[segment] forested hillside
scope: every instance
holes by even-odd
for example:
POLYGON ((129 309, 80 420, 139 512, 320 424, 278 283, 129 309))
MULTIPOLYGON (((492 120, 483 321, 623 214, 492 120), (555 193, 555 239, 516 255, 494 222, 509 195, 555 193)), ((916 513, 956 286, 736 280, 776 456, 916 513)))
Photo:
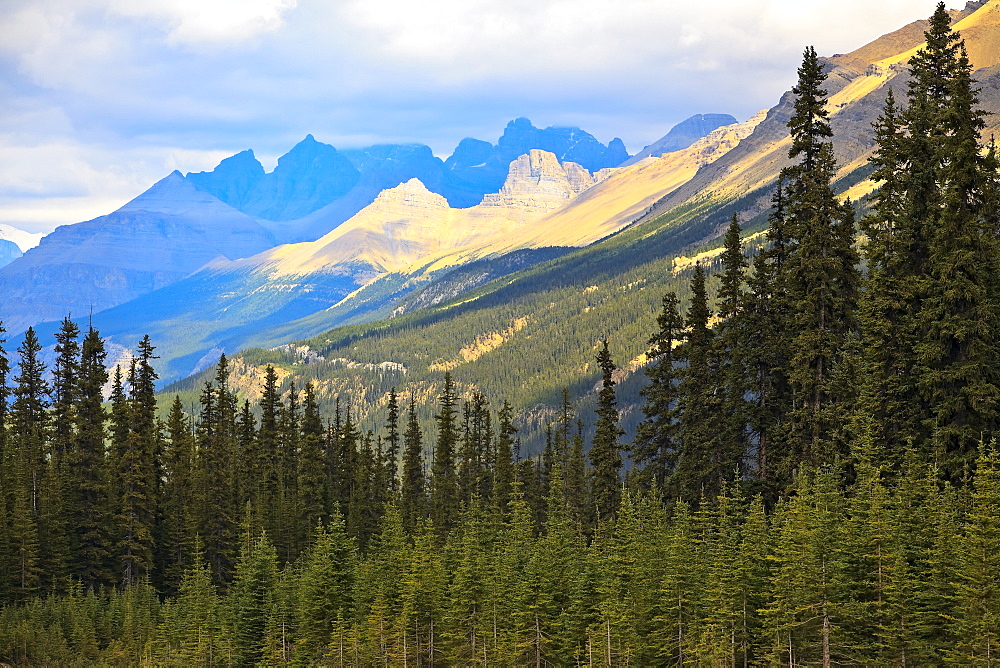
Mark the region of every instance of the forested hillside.
MULTIPOLYGON (((906 100, 886 99, 871 167, 880 186, 861 221, 850 202, 838 201, 823 69, 812 47, 805 50, 789 124, 791 160, 771 198, 767 230, 748 250, 736 215, 729 220, 712 287, 701 263, 693 262, 683 300, 665 289, 652 315, 636 323, 616 292, 603 312, 624 309, 603 339, 582 345, 596 378, 593 407, 573 406, 571 390, 515 354, 494 369, 558 395, 556 412, 540 420, 543 448, 537 457, 520 450, 522 428, 502 382, 462 377, 443 357, 426 389, 433 407, 433 430, 421 429, 416 395, 392 390, 405 371, 359 352, 379 338, 379 328, 339 331, 323 351, 359 350, 338 364, 372 364, 388 395, 359 423, 359 405, 383 387, 341 389, 327 411, 314 384, 271 364, 251 386, 235 388, 231 363, 223 356, 192 408, 176 397, 165 420, 157 418, 155 344, 144 338, 130 367, 107 376, 101 335, 64 320, 50 375, 38 359, 41 344, 30 329, 12 359, 0 354, 0 661, 20 665, 753 665, 991 665, 1000 641, 1000 456, 993 437, 1000 425, 1000 177, 995 152, 979 139, 984 124, 964 47, 941 3, 929 22, 926 47, 913 56, 906 100), (621 350, 643 351, 635 435, 623 440, 621 350), (101 403, 110 380, 110 407, 101 403)), ((449 320, 411 314, 401 326, 442 337, 449 320)), ((539 339, 580 346, 555 320, 539 339)), ((288 352, 307 360, 318 348, 288 352)))

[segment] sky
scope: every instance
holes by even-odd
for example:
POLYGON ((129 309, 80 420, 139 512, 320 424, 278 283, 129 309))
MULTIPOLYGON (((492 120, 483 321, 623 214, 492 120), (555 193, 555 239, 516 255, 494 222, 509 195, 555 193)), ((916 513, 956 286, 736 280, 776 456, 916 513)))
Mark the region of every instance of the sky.
POLYGON ((814 45, 821 56, 848 51, 933 12, 934 0, 419 0, 0 0, 0 222, 37 233, 111 212, 175 169, 184 172, 210 170, 224 157, 251 147, 269 172, 279 156, 309 133, 339 149, 394 142, 425 143, 444 159, 464 136, 496 141, 509 119, 525 115, 537 126, 579 126, 605 143, 620 136, 632 154, 659 138, 675 124, 696 113, 731 113, 741 121, 774 104, 793 83, 804 46, 814 45))

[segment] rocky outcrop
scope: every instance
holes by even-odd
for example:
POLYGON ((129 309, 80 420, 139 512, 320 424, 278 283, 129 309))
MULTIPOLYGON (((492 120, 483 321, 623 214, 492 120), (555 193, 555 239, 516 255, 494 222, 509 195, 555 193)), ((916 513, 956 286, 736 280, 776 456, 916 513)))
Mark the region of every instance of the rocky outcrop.
POLYGON ((523 209, 527 215, 546 213, 562 206, 568 201, 594 184, 594 177, 579 164, 571 162, 559 163, 554 154, 533 148, 529 153, 518 158, 510 164, 508 177, 499 192, 486 195, 480 205, 484 207, 507 207, 523 209))
POLYGON ((629 157, 622 140, 615 138, 606 146, 588 133, 576 127, 559 127, 537 128, 526 118, 519 118, 509 122, 496 145, 473 139, 463 139, 454 152, 444 163, 447 189, 444 193, 453 207, 469 207, 479 203, 485 194, 497 192, 505 182, 511 162, 535 149, 549 152, 560 162, 574 162, 590 172, 619 165, 629 157))

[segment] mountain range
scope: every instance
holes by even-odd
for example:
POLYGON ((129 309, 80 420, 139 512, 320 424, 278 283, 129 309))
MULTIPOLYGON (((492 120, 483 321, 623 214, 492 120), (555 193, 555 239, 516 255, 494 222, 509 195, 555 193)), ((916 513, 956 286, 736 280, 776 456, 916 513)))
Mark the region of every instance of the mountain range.
MULTIPOLYGON (((255 331, 293 316, 297 319, 327 308, 383 273, 403 270, 397 259, 373 268, 357 258, 341 266, 305 272, 292 291, 286 278, 272 283, 272 256, 287 256, 303 251, 278 248, 282 245, 316 241, 380 200, 392 199, 392 189, 411 182, 423 190, 408 203, 432 194, 452 228, 497 231, 500 220, 524 222, 556 209, 629 157, 620 139, 605 145, 578 128, 536 128, 525 118, 510 121, 496 144, 465 138, 447 160, 438 159, 423 145, 381 145, 341 152, 308 136, 278 160, 276 168, 267 174, 250 149, 223 160, 212 172, 172 173, 117 211, 84 223, 60 226, 22 259, 14 247, 5 250, 8 265, 0 269, 0 287, 7 295, 0 318, 11 333, 68 315, 94 317, 103 330, 126 338, 138 330, 162 335, 166 347, 193 323, 205 320, 199 309, 211 302, 224 314, 217 327, 203 330, 203 355, 228 342, 226 350, 248 343, 232 327, 255 331), (186 308, 184 323, 164 317, 176 308, 186 308), (234 301, 244 304, 246 312, 229 306, 234 301), (245 263, 225 263, 241 258, 252 258, 245 263), (190 276, 173 290, 165 289, 190 276)), ((470 236, 465 253, 457 253, 459 235, 449 235, 441 250, 452 259, 439 258, 436 270, 408 269, 406 275, 434 273, 488 255, 541 245, 522 230, 516 242, 484 252, 470 236)), ((354 315, 363 318, 386 300, 375 298, 354 315)), ((418 262, 425 247, 417 245, 405 254, 408 262, 418 262)), ((588 243, 597 237, 585 232, 567 243, 588 243)), ((391 293, 400 296, 420 284, 417 280, 391 293)), ((189 373, 197 364, 175 371, 189 373)))

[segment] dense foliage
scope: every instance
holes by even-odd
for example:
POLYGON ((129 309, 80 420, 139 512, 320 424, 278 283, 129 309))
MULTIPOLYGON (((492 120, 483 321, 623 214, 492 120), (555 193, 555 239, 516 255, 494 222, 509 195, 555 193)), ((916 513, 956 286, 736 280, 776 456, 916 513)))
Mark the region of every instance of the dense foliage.
POLYGON ((232 388, 230 362, 223 356, 192 411, 176 398, 165 420, 156 415, 154 345, 143 338, 129 367, 107 375, 103 340, 66 319, 56 338, 54 366, 46 370, 37 336, 29 329, 17 351, 16 374, 0 346, 0 659, 17 665, 430 665, 897 664, 991 663, 1000 641, 1000 455, 992 441, 1000 419, 998 293, 998 164, 978 145, 981 122, 967 60, 942 4, 929 23, 927 47, 915 56, 905 110, 890 96, 876 129, 875 177, 883 183, 863 221, 868 276, 859 273, 852 206, 836 201, 822 67, 810 47, 799 70, 790 158, 773 198, 767 243, 747 262, 735 215, 725 236, 712 304, 706 268, 695 265, 684 301, 671 291, 663 297, 656 330, 640 339, 647 359, 642 415, 633 444, 622 443, 618 368, 606 337, 591 355, 601 376, 592 417, 579 412, 565 389, 538 456, 522 456, 512 405, 502 396, 460 391, 444 367, 430 435, 421 428, 416 397, 388 389, 378 428, 363 429, 348 392, 325 415, 313 384, 283 384, 275 367, 266 365, 253 405, 232 388))

